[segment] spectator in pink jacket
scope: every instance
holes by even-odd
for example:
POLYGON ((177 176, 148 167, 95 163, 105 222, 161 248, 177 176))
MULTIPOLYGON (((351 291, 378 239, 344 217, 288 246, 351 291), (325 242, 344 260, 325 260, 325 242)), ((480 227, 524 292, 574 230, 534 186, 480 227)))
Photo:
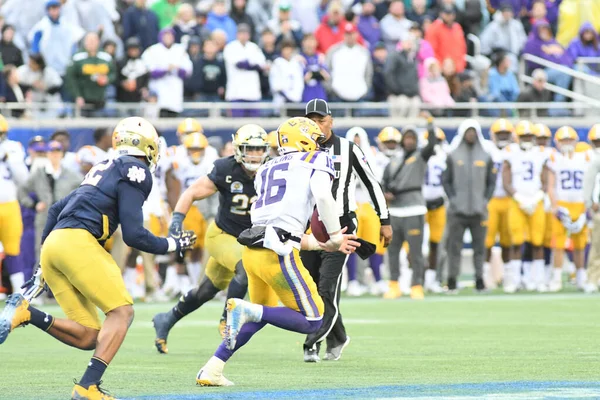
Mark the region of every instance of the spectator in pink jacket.
MULTIPOLYGON (((433 49, 430 43, 423 38, 423 31, 418 23, 413 23, 408 33, 414 38, 415 45, 417 50, 417 67, 419 79, 427 76, 427 71, 426 67, 424 63, 426 59, 430 58, 435 56, 433 49)), ((398 51, 401 51, 401 43, 398 43, 397 48, 398 51)))
POLYGON ((450 93, 450 89, 446 79, 442 76, 440 64, 435 57, 430 57, 425 60, 424 64, 427 74, 425 77, 421 77, 419 81, 419 87, 420 95, 422 102, 441 110, 433 110, 431 114, 438 115, 443 114, 443 108, 451 108, 455 103, 450 93))

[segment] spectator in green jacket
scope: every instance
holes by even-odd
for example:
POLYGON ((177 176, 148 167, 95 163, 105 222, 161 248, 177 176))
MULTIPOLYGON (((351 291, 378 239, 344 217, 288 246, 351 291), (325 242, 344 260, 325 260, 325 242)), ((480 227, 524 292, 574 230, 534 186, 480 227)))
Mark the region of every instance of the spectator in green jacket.
POLYGON ((172 25, 177 15, 177 11, 179 6, 180 0, 158 0, 149 8, 158 16, 159 28, 161 30, 166 27, 172 25))
POLYGON ((84 37, 84 51, 75 54, 72 59, 72 63, 67 70, 66 83, 71 94, 76 99, 76 103, 79 108, 86 106, 83 115, 90 115, 90 112, 96 111, 103 108, 105 103, 106 87, 115 81, 115 72, 111 56, 105 52, 99 51, 100 40, 96 33, 90 32, 84 37))

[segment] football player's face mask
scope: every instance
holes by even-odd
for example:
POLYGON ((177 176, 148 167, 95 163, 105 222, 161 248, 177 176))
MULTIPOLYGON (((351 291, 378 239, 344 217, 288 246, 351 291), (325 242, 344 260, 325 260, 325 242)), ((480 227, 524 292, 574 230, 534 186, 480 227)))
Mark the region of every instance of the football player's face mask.
POLYGON ((204 158, 205 150, 204 148, 192 148, 188 149, 188 155, 193 164, 197 165, 201 163, 202 159, 204 158))
POLYGON ((383 142, 384 149, 383 150, 384 154, 388 156, 393 156, 398 150, 399 144, 397 141, 389 140, 391 141, 387 141, 383 142))
POLYGON ((566 155, 571 154, 575 151, 575 140, 571 139, 564 139, 559 142, 559 148, 561 153, 566 155))
POLYGON ((253 172, 258 170, 265 160, 268 154, 267 151, 267 146, 258 146, 242 145, 241 149, 243 156, 243 164, 246 169, 253 172))
POLYGON ((525 134, 527 135, 522 135, 519 139, 519 145, 522 150, 527 151, 532 149, 535 145, 535 136, 532 134, 525 134))
POLYGON ((502 149, 508 146, 511 142, 511 132, 505 131, 500 131, 502 132, 497 132, 495 135, 495 142, 498 148, 502 149))

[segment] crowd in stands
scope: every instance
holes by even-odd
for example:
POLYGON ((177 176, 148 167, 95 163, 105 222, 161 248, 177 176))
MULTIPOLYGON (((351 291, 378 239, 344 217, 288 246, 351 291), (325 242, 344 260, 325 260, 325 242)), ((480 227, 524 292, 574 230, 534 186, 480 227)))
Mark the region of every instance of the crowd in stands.
MULTIPOLYGON (((63 104, 75 103, 84 116, 105 116, 107 103, 143 103, 146 116, 174 117, 186 112, 183 102, 243 102, 272 101, 276 106, 317 97, 340 102, 389 101, 394 116, 416 116, 425 105, 437 115, 450 115, 449 109, 457 102, 509 102, 548 99, 545 82, 567 89, 573 84, 571 75, 527 60, 525 73, 538 77, 530 89, 519 84, 519 68, 521 55, 528 53, 568 68, 578 68, 578 57, 600 57, 600 4, 573 0, 153 0, 4 0, 0 8, 1 102, 23 104, 12 107, 12 117, 58 117, 69 111, 63 104), (27 110, 27 102, 54 104, 46 109, 27 110), (466 35, 475 35, 480 39, 471 41, 466 35)), ((581 65, 584 72, 600 76, 600 62, 581 65)), ((256 110, 237 110, 235 115, 255 116, 256 110)), ((566 101, 564 94, 553 94, 554 101, 566 101)), ((493 117, 507 112, 502 110, 487 110, 493 117)), ((459 116, 467 110, 454 110, 451 115, 459 116)), ((550 109, 547 113, 566 111, 550 109)))

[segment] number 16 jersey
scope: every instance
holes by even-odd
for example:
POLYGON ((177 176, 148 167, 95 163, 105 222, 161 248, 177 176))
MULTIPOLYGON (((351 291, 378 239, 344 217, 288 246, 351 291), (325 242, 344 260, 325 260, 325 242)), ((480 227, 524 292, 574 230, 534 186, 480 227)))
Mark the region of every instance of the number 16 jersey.
MULTIPOLYGON (((255 181, 255 187, 259 197, 252 207, 251 214, 253 225, 268 225, 282 229, 296 236, 301 236, 304 232, 314 209, 315 201, 311 191, 310 180, 315 171, 324 171, 333 178, 334 174, 333 161, 326 153, 319 151, 299 152, 281 156, 264 164, 258 171, 255 181)), ((323 187, 322 190, 330 191, 331 187, 323 187)))

